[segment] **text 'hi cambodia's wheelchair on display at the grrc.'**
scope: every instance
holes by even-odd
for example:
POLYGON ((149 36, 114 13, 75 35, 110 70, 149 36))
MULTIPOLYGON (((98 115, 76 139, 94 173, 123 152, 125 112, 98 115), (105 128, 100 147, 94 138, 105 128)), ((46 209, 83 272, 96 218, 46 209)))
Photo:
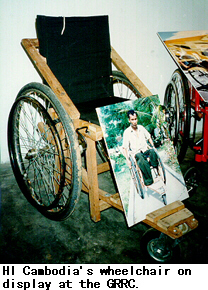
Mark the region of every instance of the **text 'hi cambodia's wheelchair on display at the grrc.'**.
MULTIPOLYGON (((117 53, 110 45, 108 21, 108 16, 78 17, 59 17, 37 16, 36 24, 38 39, 22 39, 22 46, 42 79, 43 83, 30 83, 24 86, 19 92, 11 110, 8 123, 8 141, 11 163, 16 179, 21 190, 29 202, 46 217, 53 220, 63 220, 72 214, 78 201, 81 190, 89 194, 90 212, 93 221, 98 222, 101 218, 101 211, 114 207, 123 212, 123 207, 118 193, 111 194, 99 188, 98 175, 110 170, 109 159, 104 158, 104 162, 98 164, 96 152, 101 153, 103 136, 101 128, 92 113, 95 107, 123 101, 127 99, 151 96, 150 92, 117 53), (92 122, 86 121, 87 117, 90 112, 92 122), (111 60, 117 70, 112 72, 111 60), (82 155, 85 161, 83 166, 82 155)), ((170 260, 178 244, 179 240, 187 231, 182 231, 185 223, 189 231, 196 228, 198 224, 191 212, 186 216, 184 203, 177 201, 149 214, 143 222, 158 230, 154 232, 150 231, 143 237, 146 242, 145 249, 154 259, 163 262, 170 260), (159 221, 171 216, 171 223, 167 226, 160 226, 159 221), (177 213, 181 213, 181 218, 176 220, 177 213)))

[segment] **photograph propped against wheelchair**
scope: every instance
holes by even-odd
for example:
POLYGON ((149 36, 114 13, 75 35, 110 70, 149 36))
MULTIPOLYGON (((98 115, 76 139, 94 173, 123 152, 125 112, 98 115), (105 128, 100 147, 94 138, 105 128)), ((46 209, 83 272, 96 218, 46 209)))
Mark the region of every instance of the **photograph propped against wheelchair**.
POLYGON ((118 189, 122 202, 128 226, 131 226, 145 219, 147 214, 177 200, 183 200, 189 197, 186 187, 172 142, 169 137, 168 129, 168 125, 165 119, 165 108, 161 106, 158 95, 152 96, 124 102, 102 107, 96 109, 103 132, 108 153, 118 189))

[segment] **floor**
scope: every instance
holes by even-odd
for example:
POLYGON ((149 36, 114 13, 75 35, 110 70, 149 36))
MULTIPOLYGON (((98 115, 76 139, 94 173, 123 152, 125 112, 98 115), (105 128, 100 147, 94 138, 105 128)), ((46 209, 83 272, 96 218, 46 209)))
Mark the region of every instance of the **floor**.
MULTIPOLYGON (((142 222, 130 228, 127 226, 124 215, 120 212, 112 208, 101 213, 101 222, 95 223, 90 219, 88 197, 83 191, 80 200, 76 209, 70 218, 61 222, 57 222, 49 220, 44 217, 34 208, 28 203, 18 187, 9 163, 0 165, 1 212, 1 220, 0 259, 1 263, 70 263, 74 264, 79 263, 106 263, 110 264, 115 263, 152 263, 153 261, 146 253, 142 236, 149 227, 142 222)), ((199 222, 198 228, 187 234, 179 245, 181 253, 181 255, 176 255, 174 262, 179 263, 208 263, 208 197, 207 193, 208 183, 207 175, 208 171, 208 164, 200 164, 201 176, 200 183, 196 193, 184 202, 187 208, 192 211, 199 222)), ((191 166, 194 156, 191 150, 187 155, 181 166, 182 172, 191 166)), ((111 186, 112 180, 110 174, 106 174, 101 181, 106 187, 111 186)))

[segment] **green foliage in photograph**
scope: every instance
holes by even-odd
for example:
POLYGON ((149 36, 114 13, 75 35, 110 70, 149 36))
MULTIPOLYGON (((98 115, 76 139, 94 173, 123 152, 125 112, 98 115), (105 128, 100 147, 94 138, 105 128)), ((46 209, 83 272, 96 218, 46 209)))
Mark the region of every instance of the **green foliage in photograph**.
POLYGON ((114 155, 111 155, 111 159, 114 160, 115 164, 115 168, 114 171, 117 172, 121 171, 123 169, 128 169, 128 167, 126 163, 126 157, 125 159, 124 155, 120 154, 118 156, 114 155))

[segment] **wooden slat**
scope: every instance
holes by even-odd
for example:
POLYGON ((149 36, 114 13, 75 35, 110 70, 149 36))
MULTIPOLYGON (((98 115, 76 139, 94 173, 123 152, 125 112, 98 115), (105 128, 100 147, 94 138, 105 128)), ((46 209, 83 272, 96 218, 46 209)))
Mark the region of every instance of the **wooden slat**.
POLYGON ((178 232, 169 232, 156 224, 157 223, 154 223, 146 219, 142 221, 147 224, 153 228, 154 228, 159 231, 169 236, 174 239, 181 237, 184 234, 180 231, 181 232, 176 231, 178 232))
POLYGON ((123 208, 119 193, 117 193, 113 195, 110 197, 110 199, 113 203, 117 205, 116 207, 121 210, 123 211, 123 208))
POLYGON ((82 191, 87 192, 88 194, 89 190, 89 187, 88 174, 86 169, 82 167, 82 191))
POLYGON ((102 200, 100 200, 100 211, 103 211, 112 207, 113 206, 108 203, 102 200))
POLYGON ((144 84, 131 69, 126 63, 115 50, 112 46, 111 49, 111 54, 112 62, 116 68, 124 73, 129 80, 141 94, 144 97, 151 96, 152 94, 144 84))
POLYGON ((87 142, 86 159, 88 177, 89 189, 89 193, 90 211, 92 220, 96 222, 100 220, 101 219, 100 214, 99 198, 98 187, 98 182, 97 165, 96 150, 95 141, 94 141, 89 138, 87 138, 87 142))
POLYGON ((181 201, 177 201, 170 204, 147 215, 145 220, 142 221, 147 224, 161 232, 175 239, 180 237, 185 233, 190 231, 194 229, 198 226, 198 222, 194 217, 193 213, 189 211, 181 201), (183 224, 186 224, 186 228, 188 225, 188 230, 184 232, 183 232, 181 227, 179 226, 183 224))
POLYGON ((33 38, 35 39, 30 39, 31 44, 37 49, 39 49, 39 42, 38 38, 33 38))
POLYGON ((160 220, 157 221, 157 225, 165 230, 169 230, 167 229, 171 227, 176 227, 178 225, 183 223, 188 219, 192 217, 193 217, 193 213, 191 212, 186 208, 185 208, 181 210, 160 220))
POLYGON ((99 193, 100 199, 106 202, 116 208, 122 211, 123 211, 123 207, 121 202, 120 197, 118 193, 110 195, 109 193, 103 190, 102 191, 99 187, 99 193))
POLYGON ((99 174, 100 174, 110 170, 110 167, 109 162, 105 162, 105 163, 98 164, 98 169, 97 167, 98 173, 99 174))
POLYGON ((152 222, 156 222, 161 219, 178 211, 184 208, 186 206, 180 201, 176 201, 172 203, 161 208, 150 213, 146 215, 146 219, 152 222))
POLYGON ((35 68, 41 77, 42 78, 44 78, 55 94, 62 104, 66 111, 72 119, 78 119, 80 116, 80 114, 76 107, 63 88, 60 83, 52 72, 48 65, 47 66, 46 60, 45 58, 41 56, 37 48, 37 40, 25 39, 23 39, 21 43, 24 49, 29 57, 35 68))
POLYGON ((103 133, 101 127, 98 125, 90 123, 86 121, 79 119, 75 119, 77 120, 73 120, 74 125, 75 129, 78 129, 83 127, 87 127, 87 131, 86 128, 84 128, 79 131, 84 137, 89 138, 95 141, 98 141, 102 139, 103 137, 103 133))
POLYGON ((187 219, 186 223, 190 228, 191 229, 193 230, 194 229, 198 226, 198 222, 194 217, 190 217, 192 218, 187 219))

